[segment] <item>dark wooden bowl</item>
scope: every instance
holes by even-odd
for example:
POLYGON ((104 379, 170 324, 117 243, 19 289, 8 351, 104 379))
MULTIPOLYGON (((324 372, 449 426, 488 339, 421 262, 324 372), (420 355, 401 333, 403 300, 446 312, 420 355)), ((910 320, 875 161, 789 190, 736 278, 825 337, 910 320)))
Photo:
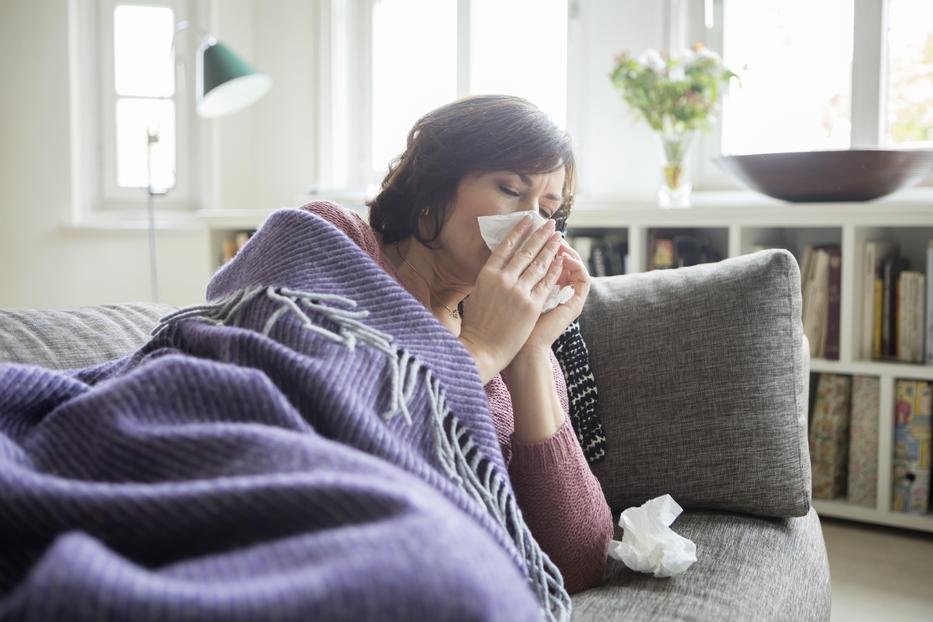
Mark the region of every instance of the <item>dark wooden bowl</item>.
POLYGON ((933 150, 850 149, 817 151, 769 153, 719 156, 714 159, 720 167, 751 188, 769 196, 791 202, 867 201, 884 196, 922 180, 933 168, 933 150))

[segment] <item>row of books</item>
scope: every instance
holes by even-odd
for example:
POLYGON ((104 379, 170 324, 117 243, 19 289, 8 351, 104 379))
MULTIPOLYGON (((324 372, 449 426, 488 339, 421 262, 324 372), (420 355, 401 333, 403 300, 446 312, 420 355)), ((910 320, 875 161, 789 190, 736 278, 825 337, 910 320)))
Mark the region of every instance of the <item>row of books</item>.
POLYGON ((221 243, 221 249, 220 264, 222 265, 232 259, 236 254, 245 244, 250 237, 255 233, 255 229, 246 230, 233 231, 226 234, 221 243))
POLYGON ((841 283, 841 247, 837 244, 815 245, 806 245, 800 266, 802 301, 802 320, 805 334, 809 343, 811 357, 839 360, 841 283))
MULTIPOLYGON (((875 507, 877 495, 878 427, 880 392, 879 377, 813 373, 811 377, 808 436, 814 499, 846 499, 849 503, 875 507)), ((931 397, 933 389, 930 382, 900 379, 895 382, 895 414, 891 510, 898 512, 925 514, 929 512, 931 429, 931 397)))
POLYGON ((627 239, 622 239, 612 234, 597 235, 569 234, 566 238, 567 243, 577 251, 583 262, 587 264, 588 270, 591 276, 609 276, 629 273, 627 239))
MULTIPOLYGON (((648 238, 646 270, 676 268, 712 262, 721 261, 722 256, 709 239, 684 230, 650 230, 648 238)), ((581 256, 586 263, 592 276, 608 276, 629 273, 629 252, 627 238, 622 234, 609 233, 600 235, 596 234, 573 233, 567 235, 566 240, 581 256)))
POLYGON ((708 238, 694 235, 688 232, 655 230, 650 230, 648 244, 648 257, 647 270, 676 268, 720 261, 723 257, 713 246, 708 238))
POLYGON ((899 255, 899 246, 896 242, 870 241, 865 244, 865 259, 863 276, 862 324, 860 328, 860 345, 862 359, 895 360, 903 362, 933 364, 933 288, 926 287, 927 275, 933 275, 933 239, 927 246, 925 273, 911 268, 909 259, 899 255))

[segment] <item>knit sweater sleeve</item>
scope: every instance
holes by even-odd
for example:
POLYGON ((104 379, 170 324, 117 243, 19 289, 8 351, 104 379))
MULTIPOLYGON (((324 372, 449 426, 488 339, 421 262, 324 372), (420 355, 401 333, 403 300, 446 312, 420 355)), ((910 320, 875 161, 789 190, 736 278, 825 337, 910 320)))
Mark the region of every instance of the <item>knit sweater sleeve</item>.
POLYGON ((566 386, 556 358, 551 354, 552 368, 564 415, 564 422, 550 438, 534 443, 522 443, 512 436, 514 422, 508 390, 498 375, 487 385, 486 391, 509 466, 510 479, 523 515, 533 535, 563 575, 568 593, 575 593, 601 585, 606 564, 608 545, 614 534, 612 515, 599 482, 591 471, 570 423, 566 386))

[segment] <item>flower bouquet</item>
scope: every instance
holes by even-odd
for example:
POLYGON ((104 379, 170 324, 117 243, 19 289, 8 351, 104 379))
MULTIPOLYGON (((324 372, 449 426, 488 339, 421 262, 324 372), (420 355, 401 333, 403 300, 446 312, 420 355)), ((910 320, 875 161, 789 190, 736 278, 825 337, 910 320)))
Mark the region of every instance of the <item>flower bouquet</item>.
POLYGON ((698 43, 678 56, 670 57, 652 49, 647 50, 635 59, 625 51, 616 56, 615 65, 610 75, 612 84, 621 91, 622 96, 637 116, 644 119, 659 136, 663 160, 663 182, 659 191, 659 204, 663 207, 688 207, 691 185, 685 178, 684 167, 686 153, 695 134, 710 129, 721 91, 727 88, 730 80, 739 76, 724 66, 719 55, 698 43))

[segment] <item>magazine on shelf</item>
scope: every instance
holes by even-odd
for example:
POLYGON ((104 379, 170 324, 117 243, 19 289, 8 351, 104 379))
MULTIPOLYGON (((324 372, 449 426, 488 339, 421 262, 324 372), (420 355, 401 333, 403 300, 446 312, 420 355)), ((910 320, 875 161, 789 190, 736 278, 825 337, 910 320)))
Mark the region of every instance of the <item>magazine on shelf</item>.
POLYGON ((875 376, 854 376, 852 380, 852 388, 850 418, 847 498, 848 502, 862 506, 875 507, 877 503, 878 429, 880 405, 880 379, 875 376))
POLYGON ((926 381, 898 380, 895 385, 895 411, 892 494, 892 510, 898 512, 926 514, 929 506, 931 431, 931 383, 926 381))
POLYGON ((849 433, 849 411, 852 376, 835 374, 820 374, 817 384, 817 396, 814 406, 811 425, 809 431, 809 442, 811 461, 812 497, 818 499, 832 499, 846 496, 848 457, 849 433))

